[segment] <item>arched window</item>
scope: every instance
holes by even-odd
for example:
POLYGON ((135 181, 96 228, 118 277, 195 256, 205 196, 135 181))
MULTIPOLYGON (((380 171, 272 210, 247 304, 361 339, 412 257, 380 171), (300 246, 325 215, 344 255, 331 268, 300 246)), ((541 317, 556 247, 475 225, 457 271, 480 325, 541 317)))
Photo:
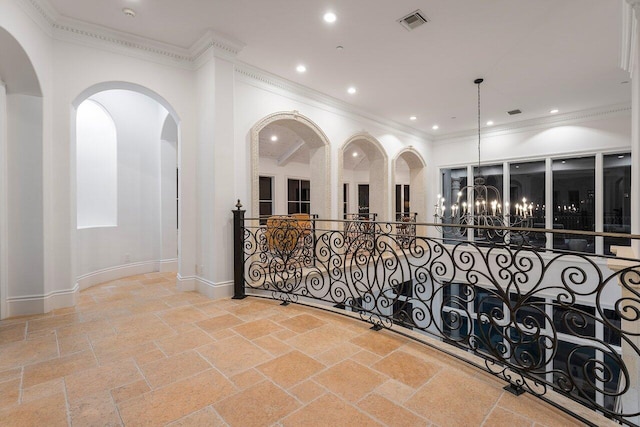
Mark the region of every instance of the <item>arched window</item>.
POLYGON ((77 228, 117 226, 117 141, 116 128, 113 120, 106 110, 97 102, 90 100, 86 100, 78 106, 76 119, 77 191, 77 228))

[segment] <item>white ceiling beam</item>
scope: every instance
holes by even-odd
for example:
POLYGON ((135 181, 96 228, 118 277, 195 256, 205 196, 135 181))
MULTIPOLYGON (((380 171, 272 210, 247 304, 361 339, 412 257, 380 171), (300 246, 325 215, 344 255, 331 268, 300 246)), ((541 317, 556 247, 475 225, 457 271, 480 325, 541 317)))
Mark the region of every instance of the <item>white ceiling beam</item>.
POLYGON ((292 146, 278 158, 277 164, 281 167, 286 165, 291 159, 295 153, 305 145, 305 143, 303 140, 299 140, 296 144, 292 146))

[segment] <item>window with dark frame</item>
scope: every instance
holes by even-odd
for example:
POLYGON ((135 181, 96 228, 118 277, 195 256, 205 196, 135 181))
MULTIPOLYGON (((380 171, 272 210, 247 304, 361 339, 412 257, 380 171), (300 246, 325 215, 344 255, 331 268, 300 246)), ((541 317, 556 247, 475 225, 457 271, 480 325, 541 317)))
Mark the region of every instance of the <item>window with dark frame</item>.
POLYGON ((288 214, 305 213, 310 213, 310 180, 292 179, 288 179, 287 188, 287 202, 288 214))

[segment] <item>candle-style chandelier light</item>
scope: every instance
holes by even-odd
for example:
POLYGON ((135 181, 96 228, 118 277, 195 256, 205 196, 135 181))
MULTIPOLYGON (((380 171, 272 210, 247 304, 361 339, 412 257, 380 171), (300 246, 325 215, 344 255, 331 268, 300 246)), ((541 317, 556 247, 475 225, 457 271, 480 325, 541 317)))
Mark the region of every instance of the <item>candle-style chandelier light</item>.
MULTIPOLYGON (((530 227, 532 222, 534 205, 525 198, 514 205, 514 213, 511 214, 509 202, 502 203, 502 198, 499 190, 495 186, 486 184, 485 179, 482 175, 481 164, 481 118, 480 85, 483 81, 482 77, 473 81, 478 86, 478 176, 474 178, 473 185, 468 185, 460 189, 457 194, 457 199, 448 203, 446 198, 439 194, 435 206, 435 221, 444 232, 445 237, 454 238, 460 238, 466 235, 467 229, 455 225, 485 226, 498 227, 530 227)), ((493 241, 500 240, 508 244, 514 233, 506 230, 496 229, 478 229, 475 236, 493 241)), ((525 233, 516 233, 521 235, 525 233)))

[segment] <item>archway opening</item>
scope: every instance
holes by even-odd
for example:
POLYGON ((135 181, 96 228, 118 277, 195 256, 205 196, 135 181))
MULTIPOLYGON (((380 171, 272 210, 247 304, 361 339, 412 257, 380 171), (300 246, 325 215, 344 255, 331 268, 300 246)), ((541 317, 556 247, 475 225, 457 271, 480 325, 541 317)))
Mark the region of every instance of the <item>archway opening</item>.
POLYGON ((81 289, 101 282, 126 276, 157 271, 178 271, 178 178, 179 126, 173 111, 164 100, 151 92, 132 85, 115 83, 111 85, 99 85, 85 91, 74 103, 75 109, 74 139, 76 174, 75 202, 78 221, 75 228, 76 276, 81 289), (105 139, 105 123, 94 118, 88 121, 82 114, 87 105, 98 105, 112 121, 115 137, 114 152, 107 146, 111 143, 105 139), (90 204, 88 200, 102 193, 111 197, 102 200, 101 212, 112 211, 111 217, 91 222, 81 221, 82 210, 89 205, 101 205, 97 203, 90 204), (101 167, 91 167, 91 158, 100 159, 101 167), (112 173, 103 173, 107 165, 112 173), (100 155, 108 151, 112 156, 100 155), (114 191, 104 191, 111 187, 114 191))
POLYGON ((356 216, 368 216, 372 219, 384 221, 388 219, 388 163, 386 154, 379 142, 369 136, 354 136, 343 147, 341 156, 342 162, 341 172, 342 176, 342 183, 343 205, 342 212, 346 219, 356 216))
POLYGON ((408 149, 401 152, 396 158, 393 176, 394 182, 394 213, 396 221, 401 221, 409 219, 421 222, 428 222, 429 220, 426 202, 426 166, 424 161, 420 155, 412 149, 408 149))
POLYGON ((15 38, 4 29, 0 28, 0 120, 0 319, 34 312, 32 304, 23 302, 27 296, 44 294, 44 265, 43 172, 43 107, 41 87, 34 67, 26 52, 15 38))
POLYGON ((253 216, 267 217, 271 215, 283 215, 299 213, 316 214, 323 218, 329 217, 328 140, 322 131, 309 120, 300 115, 289 113, 279 113, 265 119, 252 130, 252 157, 254 161, 253 173, 252 210, 253 216))

